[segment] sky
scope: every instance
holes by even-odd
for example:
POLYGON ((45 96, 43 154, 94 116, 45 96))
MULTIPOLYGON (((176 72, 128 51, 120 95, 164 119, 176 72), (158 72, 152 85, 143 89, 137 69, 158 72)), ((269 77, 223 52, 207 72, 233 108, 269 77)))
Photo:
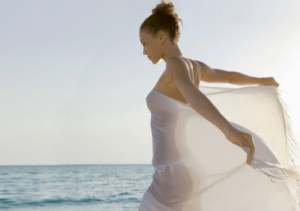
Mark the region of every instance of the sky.
MULTIPOLYGON (((165 61, 155 65, 143 54, 143 49, 139 39, 139 28, 144 19, 148 17, 159 0, 117 0, 113 1, 95 0, 1 0, 0 6, 0 165, 49 165, 72 164, 150 164, 152 157, 152 141, 150 123, 150 113, 146 104, 146 97, 156 83, 165 68, 165 61)), ((274 77, 280 85, 280 89, 284 92, 282 97, 288 106, 296 140, 300 143, 300 100, 299 96, 300 56, 300 2, 296 0, 226 0, 177 0, 173 1, 176 11, 183 22, 179 47, 185 57, 201 61, 213 68, 239 72, 256 77, 274 77)), ((208 84, 201 81, 200 86, 239 87, 229 84, 208 84)))

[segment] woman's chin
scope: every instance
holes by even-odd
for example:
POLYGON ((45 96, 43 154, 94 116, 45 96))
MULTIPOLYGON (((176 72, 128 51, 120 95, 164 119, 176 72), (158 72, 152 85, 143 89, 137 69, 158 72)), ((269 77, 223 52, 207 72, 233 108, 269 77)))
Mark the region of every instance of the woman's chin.
POLYGON ((160 58, 159 60, 151 60, 153 64, 158 64, 160 62, 160 58))

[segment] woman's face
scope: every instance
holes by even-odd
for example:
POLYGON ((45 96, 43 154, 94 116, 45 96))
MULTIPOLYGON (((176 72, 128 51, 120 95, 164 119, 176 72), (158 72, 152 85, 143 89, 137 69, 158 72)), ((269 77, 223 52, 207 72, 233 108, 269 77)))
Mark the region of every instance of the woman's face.
POLYGON ((148 56, 148 57, 152 62, 153 64, 157 64, 160 60, 162 58, 163 52, 163 48, 162 37, 159 35, 162 33, 158 33, 154 38, 151 34, 144 30, 143 30, 141 31, 140 32, 140 40, 143 46, 143 54, 148 56))

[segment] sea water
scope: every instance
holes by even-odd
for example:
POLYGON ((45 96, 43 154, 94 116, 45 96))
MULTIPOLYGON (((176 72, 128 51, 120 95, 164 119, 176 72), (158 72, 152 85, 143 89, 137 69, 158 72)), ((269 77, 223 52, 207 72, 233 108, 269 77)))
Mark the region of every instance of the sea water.
POLYGON ((100 211, 138 211, 139 206, 141 199, 151 182, 154 170, 151 165, 62 165, 60 166, 0 166, 0 210, 27 211, 37 210, 41 211, 45 210, 50 211, 54 210, 57 211, 91 211, 95 210, 100 211))

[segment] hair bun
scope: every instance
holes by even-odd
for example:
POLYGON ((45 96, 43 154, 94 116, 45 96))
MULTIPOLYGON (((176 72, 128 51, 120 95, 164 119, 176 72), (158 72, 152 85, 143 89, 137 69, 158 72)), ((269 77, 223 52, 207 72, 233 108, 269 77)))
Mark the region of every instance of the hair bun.
POLYGON ((180 30, 179 23, 180 21, 182 26, 183 25, 183 21, 179 18, 177 13, 175 13, 175 7, 173 3, 172 2, 168 2, 165 0, 161 0, 161 3, 156 5, 156 7, 152 10, 152 14, 147 18, 143 22, 140 27, 140 30, 147 30, 146 32, 151 34, 155 36, 159 30, 162 30, 166 32, 171 40, 173 42, 177 44, 179 40, 180 36, 180 30))
POLYGON ((171 2, 167 3, 167 2, 164 1, 166 0, 161 0, 161 3, 156 5, 156 8, 152 9, 152 13, 155 14, 168 15, 175 16, 175 8, 173 3, 171 2))

